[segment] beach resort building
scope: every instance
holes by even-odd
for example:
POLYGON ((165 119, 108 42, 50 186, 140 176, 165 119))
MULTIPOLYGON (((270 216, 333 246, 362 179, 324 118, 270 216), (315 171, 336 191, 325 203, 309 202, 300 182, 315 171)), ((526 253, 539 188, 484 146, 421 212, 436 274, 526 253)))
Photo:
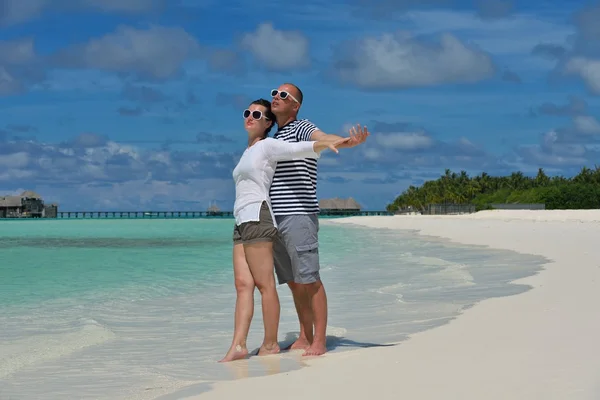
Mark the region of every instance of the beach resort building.
POLYGON ((331 214, 348 214, 359 213, 361 210, 361 205, 352 198, 345 199, 337 198, 333 198, 331 199, 325 199, 319 200, 319 207, 322 213, 331 214))
POLYGON ((0 196, 0 218, 56 218, 57 214, 58 206, 54 204, 45 205, 44 201, 40 195, 32 191, 25 191, 17 196, 0 196))
POLYGON ((213 204, 209 206, 207 210, 207 215, 214 216, 222 214, 222 212, 219 207, 215 204, 213 204))

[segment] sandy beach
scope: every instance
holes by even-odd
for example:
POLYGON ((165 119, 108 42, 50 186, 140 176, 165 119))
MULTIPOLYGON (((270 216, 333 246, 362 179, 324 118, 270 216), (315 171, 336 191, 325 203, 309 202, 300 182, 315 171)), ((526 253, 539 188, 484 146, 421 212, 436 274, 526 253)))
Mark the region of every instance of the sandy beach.
MULTIPOLYGON (((529 285, 533 288, 523 294, 485 300, 471 308, 449 323, 414 335, 396 346, 362 349, 306 360, 308 367, 287 373, 216 383, 210 392, 196 395, 191 391, 182 391, 177 398, 200 399, 359 399, 450 399, 571 400, 600 398, 600 238, 600 210, 585 211, 489 211, 463 216, 422 216, 358 217, 325 222, 339 224, 357 224, 370 227, 417 231, 422 235, 441 237, 457 243, 486 246, 546 257, 549 261, 540 273, 514 282, 529 285)), ((276 363, 276 356, 262 362, 276 363)))

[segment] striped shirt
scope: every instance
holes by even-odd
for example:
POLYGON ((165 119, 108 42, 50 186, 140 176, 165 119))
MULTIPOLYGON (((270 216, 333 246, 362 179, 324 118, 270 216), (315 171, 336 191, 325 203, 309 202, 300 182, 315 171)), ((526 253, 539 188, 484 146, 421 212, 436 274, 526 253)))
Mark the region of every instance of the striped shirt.
MULTIPOLYGON (((302 214, 314 214, 319 213, 319 208, 316 191, 317 187, 317 158, 301 158, 292 160, 278 161, 270 190, 270 197, 273 212, 275 216, 302 214)), ((273 138, 290 142, 310 141, 313 132, 319 130, 312 122, 305 120, 295 120, 279 128, 273 138)))

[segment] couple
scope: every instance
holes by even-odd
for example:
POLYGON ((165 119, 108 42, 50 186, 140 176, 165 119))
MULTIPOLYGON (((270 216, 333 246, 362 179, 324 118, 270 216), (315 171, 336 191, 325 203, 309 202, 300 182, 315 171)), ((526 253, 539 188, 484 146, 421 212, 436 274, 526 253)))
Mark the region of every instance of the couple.
POLYGON ((245 128, 248 134, 248 145, 233 173, 236 188, 233 259, 235 286, 237 293, 233 339, 230 349, 221 362, 225 362, 245 358, 248 354, 246 341, 254 311, 254 292, 257 287, 261 295, 264 326, 264 340, 257 355, 279 353, 278 336, 280 305, 273 272, 274 268, 280 285, 286 283, 291 289, 300 324, 300 336, 290 349, 305 349, 304 355, 320 355, 326 353, 327 298, 319 273, 318 236, 318 202, 316 194, 317 160, 323 150, 329 149, 337 153, 339 148, 349 148, 364 142, 369 134, 365 127, 352 128, 349 138, 324 133, 308 120, 298 120, 297 116, 303 100, 303 94, 297 86, 288 83, 271 92, 272 102, 262 99, 252 102, 243 114, 245 128), (267 137, 276 122, 278 129, 273 138, 267 137))

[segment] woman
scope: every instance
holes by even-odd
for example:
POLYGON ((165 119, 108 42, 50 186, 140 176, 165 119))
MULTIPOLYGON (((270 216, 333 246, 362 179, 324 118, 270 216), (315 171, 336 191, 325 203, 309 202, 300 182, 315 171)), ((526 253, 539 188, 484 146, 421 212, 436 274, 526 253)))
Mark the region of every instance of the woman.
POLYGON ((275 121, 270 102, 263 99, 255 100, 243 113, 244 126, 248 134, 248 146, 233 172, 233 176, 236 186, 236 198, 234 208, 235 223, 233 237, 234 244, 233 255, 234 273, 237 296, 235 310, 234 336, 230 349, 221 362, 245 358, 248 353, 246 341, 254 310, 254 288, 258 288, 261 294, 264 325, 264 339, 258 354, 262 355, 278 353, 280 349, 277 341, 280 311, 280 306, 275 284, 272 242, 277 233, 276 223, 269 202, 269 191, 277 161, 296 158, 318 158, 321 151, 328 148, 337 153, 337 147, 350 139, 341 139, 334 142, 329 141, 290 143, 267 137, 275 121))

